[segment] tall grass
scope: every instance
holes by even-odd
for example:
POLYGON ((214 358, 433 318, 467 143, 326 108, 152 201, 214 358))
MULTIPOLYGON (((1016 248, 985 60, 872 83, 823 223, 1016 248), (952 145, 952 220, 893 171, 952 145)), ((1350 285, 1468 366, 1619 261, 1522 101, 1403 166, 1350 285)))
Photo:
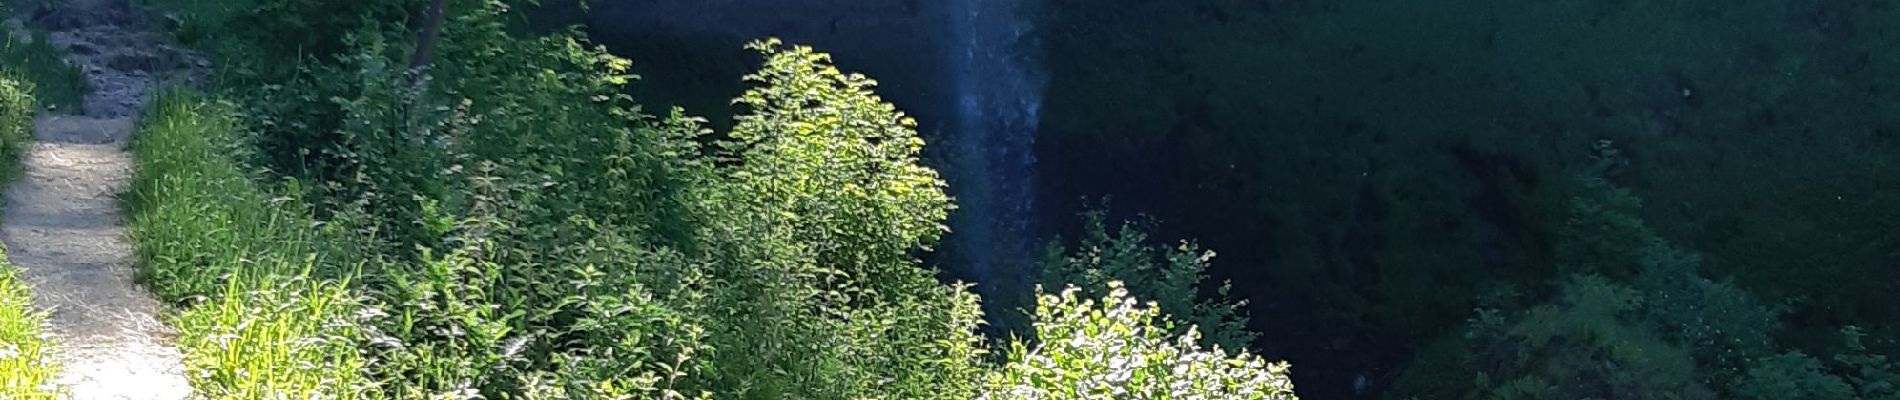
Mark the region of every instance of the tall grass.
POLYGON ((8 183, 20 173, 20 165, 18 161, 31 137, 35 104, 34 85, 11 78, 9 74, 0 71, 0 184, 8 183))
POLYGON ((56 389, 53 382, 59 370, 52 357, 52 347, 43 328, 47 315, 42 311, 33 309, 28 284, 20 279, 17 268, 6 261, 4 255, 0 255, 0 399, 55 399, 56 389))
POLYGON ((193 385, 204 397, 220 399, 374 398, 374 388, 362 372, 366 364, 361 345, 369 333, 359 327, 372 326, 360 320, 375 313, 364 308, 343 282, 312 276, 311 271, 323 260, 312 221, 287 199, 271 197, 236 160, 236 130, 230 108, 193 95, 174 93, 160 97, 133 147, 137 168, 131 199, 133 211, 131 234, 135 240, 142 273, 159 296, 184 307, 172 322, 182 334, 178 341, 193 385))
MULTIPOLYGON (((33 309, 28 284, 19 279, 17 268, 5 259, 4 251, 0 249, 0 399, 42 399, 54 397, 52 383, 58 369, 51 356, 51 347, 42 327, 46 319, 45 312, 33 309)), ((31 85, 19 83, 0 73, 0 186, 10 183, 19 173, 19 157, 30 134, 34 100, 31 94, 31 85)))
MULTIPOLYGON (((51 45, 45 32, 34 30, 32 38, 16 38, 4 30, 0 30, 0 61, 0 74, 17 76, 35 85, 34 92, 41 105, 56 109, 70 110, 74 113, 84 112, 82 98, 87 86, 82 73, 76 68, 64 61, 59 50, 51 45)), ((0 15, 4 15, 5 7, 0 5, 0 15)))

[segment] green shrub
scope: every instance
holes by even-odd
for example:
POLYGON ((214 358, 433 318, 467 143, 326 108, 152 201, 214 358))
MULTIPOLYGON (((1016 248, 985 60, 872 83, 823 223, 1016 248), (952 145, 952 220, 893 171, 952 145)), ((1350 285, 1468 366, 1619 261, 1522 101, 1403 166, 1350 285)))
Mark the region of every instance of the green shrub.
POLYGON ((1868 400, 1891 400, 1900 399, 1900 363, 1891 362, 1886 356, 1871 352, 1864 342, 1867 334, 1858 327, 1850 326, 1841 330, 1846 350, 1834 357, 1838 370, 1844 371, 1845 380, 1853 385, 1860 398, 1868 400))
POLYGON ((708 259, 715 371, 712 383, 746 398, 968 398, 978 381, 981 337, 974 331, 981 317, 976 298, 963 287, 941 285, 914 255, 936 243, 951 204, 936 173, 916 160, 923 143, 914 132, 914 122, 872 92, 874 81, 833 68, 827 56, 802 46, 784 48, 775 40, 752 45, 767 58, 761 71, 746 78, 757 85, 734 102, 742 107, 733 131, 718 141, 690 203, 704 225, 697 238, 708 259))
POLYGON ((1009 363, 990 377, 982 399, 1295 399, 1292 382, 1287 378, 1288 364, 1272 363, 1244 352, 1233 354, 1218 348, 1204 350, 1197 344, 1199 331, 1191 327, 1182 335, 1169 334, 1168 323, 1153 303, 1139 304, 1119 282, 1109 282, 1107 295, 1099 301, 1080 297, 1081 290, 1071 287, 1059 294, 1040 296, 1034 325, 1039 342, 1033 346, 1018 342, 1011 347, 1008 355, 1009 363))
POLYGON ((751 45, 767 57, 760 71, 744 79, 758 84, 733 101, 743 109, 731 134, 717 146, 734 165, 720 171, 730 184, 728 201, 762 209, 754 212, 787 214, 786 222, 800 240, 821 245, 813 249, 817 264, 846 269, 841 272, 868 285, 880 285, 892 275, 914 275, 918 269, 912 251, 936 245, 952 204, 936 171, 920 164, 918 157, 925 143, 916 133, 916 122, 871 91, 877 83, 859 74, 847 74, 829 64, 830 56, 801 45, 785 49, 774 39, 751 45))
POLYGON ((1706 280, 1697 274, 1698 258, 1661 239, 1633 214, 1642 204, 1626 191, 1599 180, 1584 178, 1571 205, 1562 240, 1557 244, 1560 269, 1570 277, 1556 285, 1555 298, 1538 305, 1488 304, 1470 321, 1461 341, 1437 344, 1457 349, 1430 353, 1458 360, 1420 359, 1402 378, 1400 393, 1410 395, 1453 395, 1521 399, 1563 398, 1572 396, 1626 398, 1713 398, 1733 380, 1742 363, 1758 354, 1734 352, 1732 345, 1751 344, 1772 326, 1773 320, 1771 310, 1744 297, 1733 299, 1734 288, 1706 280), (1715 307, 1733 307, 1741 323, 1729 325, 1730 319, 1707 319, 1715 307), (1453 371, 1465 379, 1441 376, 1430 370, 1453 371))
POLYGON ((1791 351, 1784 354, 1757 359, 1744 376, 1736 383, 1735 392, 1740 398, 1765 400, 1774 399, 1846 399, 1855 398, 1854 389, 1837 376, 1831 375, 1819 361, 1798 351, 1791 351))
MULTIPOLYGON (((1174 247, 1151 246, 1146 232, 1140 224, 1125 221, 1117 231, 1110 231, 1105 222, 1105 211, 1085 212, 1083 237, 1073 253, 1053 243, 1043 267, 1043 287, 1060 287, 1072 285, 1082 288, 1086 296, 1094 297, 1108 294, 1108 283, 1119 281, 1135 296, 1156 302, 1161 312, 1176 320, 1199 328, 1203 333, 1201 344, 1231 350, 1245 349, 1257 335, 1244 330, 1247 320, 1243 308, 1245 302, 1225 303, 1230 286, 1224 283, 1215 292, 1220 298, 1202 301, 1200 295, 1208 263, 1216 254, 1185 241, 1174 247)), ((1177 334, 1186 329, 1185 325, 1174 328, 1177 334)))
POLYGON ((1611 398, 1711 398, 1707 388, 1694 374, 1698 371, 1689 351, 1649 330, 1651 326, 1632 316, 1639 314, 1644 300, 1643 293, 1594 276, 1581 276, 1565 283, 1556 303, 1535 307, 1507 321, 1482 318, 1475 321, 1472 334, 1477 361, 1466 372, 1475 374, 1476 393, 1488 393, 1487 397, 1513 399, 1588 397, 1611 398), (1550 390, 1523 391, 1534 386, 1550 390))

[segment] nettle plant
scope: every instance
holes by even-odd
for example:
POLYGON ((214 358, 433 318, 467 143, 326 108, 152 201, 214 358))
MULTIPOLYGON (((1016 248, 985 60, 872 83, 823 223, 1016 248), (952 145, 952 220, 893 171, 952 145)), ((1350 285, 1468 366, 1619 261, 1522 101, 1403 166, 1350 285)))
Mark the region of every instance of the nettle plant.
POLYGON ((747 398, 970 398, 982 377, 976 299, 963 288, 942 285, 914 254, 936 243, 951 203, 937 174, 917 160, 924 142, 915 133, 915 122, 874 93, 875 82, 861 75, 844 73, 830 63, 829 56, 804 46, 785 46, 774 39, 750 45, 766 58, 760 70, 744 78, 756 85, 734 101, 742 110, 733 130, 712 145, 703 180, 686 197, 702 223, 696 244, 707 259, 709 311, 712 319, 713 384, 747 398))

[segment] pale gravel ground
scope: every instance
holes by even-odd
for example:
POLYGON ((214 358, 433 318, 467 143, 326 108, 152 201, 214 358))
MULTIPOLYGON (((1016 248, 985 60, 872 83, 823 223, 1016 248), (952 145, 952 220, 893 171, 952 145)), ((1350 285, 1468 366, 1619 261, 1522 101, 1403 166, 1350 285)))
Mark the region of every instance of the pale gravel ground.
POLYGON ((75 399, 184 399, 191 395, 180 353, 170 344, 173 333, 157 318, 163 306, 134 281, 132 250, 118 197, 126 191, 131 173, 131 157, 125 148, 139 112, 148 100, 157 74, 199 75, 203 62, 162 43, 161 36, 129 27, 122 2, 81 0, 68 3, 52 24, 51 42, 72 53, 68 60, 79 66, 94 89, 86 96, 86 116, 46 115, 36 120, 35 139, 22 161, 27 172, 5 194, 4 218, 0 218, 0 239, 6 243, 11 260, 23 268, 26 279, 34 285, 36 306, 53 311, 49 322, 64 369, 58 381, 75 399))
POLYGON ((49 322, 64 370, 58 381, 77 399, 182 399, 189 395, 180 353, 169 345, 170 331, 156 318, 162 306, 132 279, 132 252, 116 195, 125 191, 130 171, 130 157, 123 147, 123 139, 132 128, 131 117, 101 118, 74 116, 46 116, 37 121, 37 139, 23 159, 27 173, 6 192, 5 218, 0 220, 0 238, 6 242, 12 261, 21 266, 36 292, 36 306, 53 311, 49 322))

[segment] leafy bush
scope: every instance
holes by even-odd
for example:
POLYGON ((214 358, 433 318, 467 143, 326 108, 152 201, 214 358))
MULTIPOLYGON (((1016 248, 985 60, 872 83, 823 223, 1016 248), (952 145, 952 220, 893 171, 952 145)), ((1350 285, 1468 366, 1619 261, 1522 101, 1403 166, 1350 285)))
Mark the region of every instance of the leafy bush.
POLYGON ((1476 373, 1475 390, 1490 398, 1523 399, 1585 397, 1612 398, 1712 398, 1708 388, 1697 379, 1695 364, 1688 351, 1650 331, 1650 326, 1632 316, 1638 313, 1644 299, 1642 292, 1593 276, 1582 276, 1565 283, 1557 303, 1535 307, 1507 321, 1488 318, 1476 319, 1471 337, 1475 343, 1477 361, 1467 373, 1476 373))
POLYGON ((911 120, 871 92, 874 83, 860 75, 843 73, 829 64, 827 56, 802 46, 784 48, 775 40, 752 45, 767 58, 760 72, 746 78, 757 85, 735 101, 744 108, 733 131, 716 144, 703 186, 690 194, 694 212, 706 221, 698 237, 709 258, 713 347, 717 349, 715 387, 729 388, 746 398, 890 398, 969 397, 977 380, 981 338, 974 332, 980 318, 976 298, 963 287, 941 285, 913 254, 935 244, 950 206, 940 178, 916 159, 922 145, 911 120))
POLYGON ((1286 377, 1289 367, 1286 363, 1271 363, 1244 352, 1233 354, 1218 348, 1204 350, 1197 344, 1199 331, 1191 327, 1182 335, 1169 334, 1168 323, 1154 304, 1140 305, 1119 282, 1108 282, 1108 293, 1098 302, 1080 297, 1081 290, 1071 287, 1056 295, 1039 296, 1035 326, 1038 342, 1033 346, 1018 342, 1009 349, 1009 363, 990 376, 983 399, 1295 399, 1292 382, 1286 377))
POLYGON ((1854 386, 1860 398, 1870 400, 1889 400, 1900 399, 1900 364, 1889 360, 1886 356, 1870 352, 1864 342, 1867 334, 1858 327, 1850 326, 1841 330, 1846 350, 1834 357, 1839 370, 1845 371, 1846 381, 1854 386))
MULTIPOLYGON (((1078 286, 1090 297, 1108 294, 1110 282, 1121 282, 1135 296, 1156 302, 1161 311, 1175 319, 1196 327, 1204 332, 1201 344, 1233 350, 1246 348, 1256 335, 1245 330, 1244 302, 1228 303, 1223 301, 1232 287, 1224 283, 1216 290, 1220 299, 1200 300, 1209 261, 1215 256, 1214 252, 1201 250, 1197 245, 1185 241, 1174 247, 1151 247, 1143 227, 1133 222, 1124 222, 1117 231, 1110 231, 1105 222, 1105 211, 1084 212, 1084 235, 1073 254, 1053 243, 1042 268, 1044 287, 1078 286)), ((1176 327, 1177 334, 1186 329, 1185 325, 1176 327)))
POLYGON ((1784 354, 1757 359, 1744 376, 1736 383, 1735 392, 1740 398, 1755 399, 1847 399, 1855 397, 1853 388, 1838 377, 1830 374, 1819 361, 1798 351, 1792 351, 1784 354))
POLYGON ((917 270, 912 251, 933 246, 945 230, 943 222, 952 206, 937 172, 918 163, 924 143, 915 131, 917 123, 871 91, 877 83, 859 74, 847 74, 828 64, 830 56, 802 46, 783 48, 774 40, 751 45, 767 57, 762 69, 744 79, 759 84, 734 101, 744 109, 728 139, 717 143, 722 155, 734 165, 719 172, 730 181, 729 195, 746 195, 725 200, 793 216, 787 220, 796 238, 822 246, 813 249, 817 264, 845 268, 844 274, 876 286, 896 275, 915 275, 917 270))

